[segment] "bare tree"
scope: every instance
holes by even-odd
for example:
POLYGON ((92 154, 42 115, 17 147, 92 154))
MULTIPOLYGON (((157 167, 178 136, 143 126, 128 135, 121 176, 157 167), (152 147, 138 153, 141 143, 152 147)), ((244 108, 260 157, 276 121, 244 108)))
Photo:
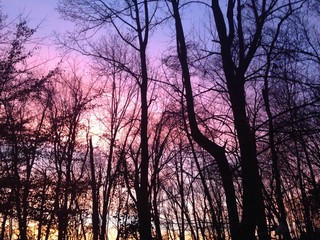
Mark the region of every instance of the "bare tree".
MULTIPOLYGON (((219 166, 221 176, 222 175, 228 208, 231 233, 232 238, 255 239, 255 231, 258 226, 258 231, 259 239, 269 239, 265 211, 261 177, 259 173, 259 169, 256 146, 256 139, 254 130, 250 124, 247 109, 246 88, 247 74, 252 71, 251 67, 257 54, 262 47, 262 40, 266 26, 271 22, 278 23, 279 29, 283 22, 303 5, 304 1, 290 2, 269 2, 265 1, 257 2, 252 0, 250 4, 240 1, 228 1, 226 9, 221 8, 218 1, 212 1, 210 7, 213 14, 213 18, 217 34, 217 41, 219 48, 219 59, 222 63, 221 68, 224 75, 226 88, 233 115, 233 122, 236 132, 239 145, 241 161, 241 169, 243 196, 243 204, 241 226, 239 221, 231 172, 230 173, 229 164, 225 156, 224 149, 210 140, 200 132, 196 118, 191 81, 187 44, 184 35, 179 9, 181 8, 178 1, 171 1, 172 14, 175 20, 176 28, 177 53, 181 68, 185 88, 186 96, 188 117, 192 136, 198 144, 213 155, 219 166), (273 17, 277 15, 277 20, 273 17), (250 24, 251 21, 254 25, 250 24)), ((276 42, 277 34, 271 36, 276 42)), ((215 55, 215 52, 208 52, 215 55)))
MULTIPOLYGON (((147 52, 147 48, 151 31, 156 22, 155 16, 155 12, 158 6, 158 2, 146 1, 122 1, 115 5, 107 1, 76 1, 62 0, 58 8, 59 12, 68 19, 78 22, 84 26, 78 33, 87 33, 94 29, 98 29, 104 26, 110 26, 112 31, 115 31, 121 40, 136 52, 138 56, 138 70, 131 69, 126 62, 116 62, 119 68, 130 72, 136 80, 140 90, 141 117, 140 121, 141 161, 139 165, 140 172, 135 186, 137 197, 137 206, 139 218, 139 230, 141 239, 151 239, 151 219, 149 199, 150 194, 148 189, 149 179, 149 165, 148 140, 148 98, 147 94, 149 78, 148 75, 147 52), (123 25, 130 31, 124 31, 123 25)), ((98 57, 107 61, 114 61, 114 59, 102 54, 99 49, 91 49, 90 52, 84 51, 89 55, 98 57)), ((79 43, 79 38, 73 39, 75 43, 79 43)), ((81 47, 80 51, 85 50, 81 47)))
MULTIPOLYGON (((98 75, 102 75, 102 87, 98 89, 102 96, 98 98, 98 102, 102 102, 101 106, 96 108, 93 112, 103 112, 95 114, 103 129, 103 134, 100 138, 107 142, 106 156, 106 166, 102 165, 98 172, 102 173, 102 179, 100 179, 102 185, 102 196, 97 196, 101 203, 101 221, 99 233, 101 239, 105 238, 108 228, 108 220, 110 212, 110 205, 112 201, 112 191, 120 185, 117 182, 119 178, 121 162, 121 157, 116 153, 123 151, 127 146, 127 139, 132 130, 132 126, 137 124, 135 120, 138 113, 137 108, 138 90, 130 74, 124 71, 119 71, 116 61, 125 61, 127 54, 123 45, 117 43, 115 39, 110 39, 105 45, 101 45, 101 51, 114 60, 107 62, 102 59, 96 59, 93 67, 98 75)), ((99 184, 98 181, 92 184, 99 184)), ((96 187, 98 191, 99 186, 96 187)), ((99 151, 103 151, 101 148, 99 151)))
POLYGON ((84 113, 89 106, 89 104, 92 99, 90 95, 90 90, 85 90, 82 85, 82 80, 75 72, 68 76, 58 76, 55 80, 54 88, 52 89, 49 109, 50 111, 48 122, 51 129, 51 156, 55 171, 54 175, 56 183, 54 191, 54 206, 47 227, 46 238, 48 239, 52 226, 51 225, 56 213, 57 220, 58 238, 63 239, 67 238, 69 219, 77 207, 77 199, 85 189, 83 184, 85 183, 86 177, 84 169, 86 161, 86 148, 81 148, 81 135, 86 133, 81 133, 82 125, 81 121, 84 113))
POLYGON ((41 137, 41 133, 44 127, 44 121, 48 107, 45 95, 45 86, 50 80, 54 74, 54 71, 40 78, 32 71, 32 67, 28 65, 27 58, 32 55, 32 52, 28 52, 25 45, 30 41, 35 30, 28 27, 26 21, 21 21, 16 26, 15 30, 11 36, 9 31, 7 36, 2 36, 5 40, 2 46, 3 54, 1 57, 0 66, 1 75, 0 98, 1 117, 0 115, 2 147, 1 152, 2 160, 6 163, 2 166, 4 186, 3 190, 10 186, 12 190, 7 199, 5 204, 11 207, 6 209, 4 221, 2 223, 2 230, 1 235, 4 236, 6 220, 9 213, 15 215, 18 222, 19 230, 19 236, 25 240, 28 235, 28 221, 31 210, 29 205, 29 201, 31 196, 35 162, 38 157, 38 150, 45 139, 41 137), (32 110, 33 105, 39 107, 39 112, 32 110), (11 209, 13 202, 15 207, 11 209))

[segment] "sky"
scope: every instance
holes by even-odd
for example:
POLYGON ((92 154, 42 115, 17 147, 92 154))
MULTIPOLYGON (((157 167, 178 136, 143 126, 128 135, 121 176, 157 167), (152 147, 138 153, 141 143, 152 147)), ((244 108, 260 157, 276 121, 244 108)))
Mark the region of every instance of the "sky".
MULTIPOLYGON (((45 58, 44 56, 49 56, 49 58, 56 55, 57 53, 55 42, 56 42, 55 33, 62 34, 68 30, 74 29, 72 23, 62 20, 55 8, 56 8, 59 0, 0 0, 0 5, 4 14, 8 16, 9 20, 14 20, 22 14, 23 17, 27 17, 28 21, 28 26, 33 27, 39 26, 36 33, 36 37, 45 38, 46 45, 43 45, 41 51, 41 55, 45 58)), ((161 31, 156 33, 150 46, 152 53, 157 56, 161 56, 161 54, 168 44, 175 42, 169 37, 170 33, 159 30, 161 31)), ((186 19, 187 27, 193 19, 201 19, 201 12, 196 8, 192 8, 190 12, 183 17, 186 19)), ((198 28, 199 24, 196 24, 196 28, 198 28)))
POLYGON ((34 56, 34 61, 44 66, 44 69, 53 69, 61 60, 60 56, 61 54, 57 48, 56 42, 57 42, 56 34, 62 34, 69 30, 73 29, 72 23, 62 20, 55 8, 56 8, 59 0, 0 0, 0 4, 3 13, 8 17, 7 21, 12 22, 10 21, 16 22, 21 17, 28 20, 28 26, 32 28, 37 28, 37 30, 33 37, 39 40, 39 48, 34 56))
POLYGON ((52 35, 53 31, 65 30, 65 27, 69 25, 60 18, 58 13, 55 10, 56 5, 57 7, 58 0, 1 0, 1 4, 4 14, 8 15, 9 19, 13 19, 17 18, 21 14, 26 17, 30 20, 29 24, 33 27, 40 25, 39 32, 43 35, 48 36, 52 35), (61 30, 61 25, 63 27, 61 30))

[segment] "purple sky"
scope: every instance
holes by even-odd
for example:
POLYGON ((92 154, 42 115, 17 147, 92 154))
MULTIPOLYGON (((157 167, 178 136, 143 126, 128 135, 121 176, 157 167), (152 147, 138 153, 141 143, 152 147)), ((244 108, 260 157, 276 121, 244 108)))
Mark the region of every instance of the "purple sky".
POLYGON ((42 62, 46 65, 52 66, 59 61, 57 49, 55 44, 56 40, 54 32, 58 33, 63 33, 67 30, 72 28, 72 24, 61 19, 60 18, 58 13, 55 9, 59 0, 0 0, 0 5, 2 8, 2 12, 8 16, 8 22, 12 21, 16 22, 20 15, 24 18, 28 18, 28 25, 32 28, 38 27, 34 37, 41 39, 41 46, 38 52, 36 61, 42 62))
MULTIPOLYGON (((36 36, 41 38, 46 37, 46 42, 51 50, 47 50, 51 52, 54 47, 51 40, 55 39, 53 36, 53 32, 60 33, 65 33, 68 29, 70 30, 74 29, 72 23, 64 21, 60 18, 59 13, 55 9, 57 6, 59 0, 0 0, 0 5, 2 8, 4 14, 8 15, 9 19, 12 20, 16 18, 21 14, 29 19, 29 23, 28 23, 30 27, 39 27, 36 33, 36 36)), ((155 44, 150 48, 156 52, 168 45, 168 32, 166 33, 160 30, 160 32, 155 33, 154 40, 155 44)), ((197 5, 196 9, 195 6, 191 6, 188 13, 184 17, 186 25, 185 27, 189 25, 192 21, 192 19, 201 19, 201 10, 200 12, 197 5)), ((196 21, 195 27, 198 28, 200 27, 198 22, 196 21)), ((50 52, 49 55, 53 55, 50 52)))
POLYGON ((37 32, 43 36, 48 36, 52 35, 53 31, 60 32, 64 32, 69 24, 64 21, 60 19, 59 14, 55 10, 56 5, 57 7, 58 0, 1 0, 0 4, 2 7, 4 15, 5 14, 12 20, 21 14, 29 19, 29 26, 34 27, 41 25, 37 32))

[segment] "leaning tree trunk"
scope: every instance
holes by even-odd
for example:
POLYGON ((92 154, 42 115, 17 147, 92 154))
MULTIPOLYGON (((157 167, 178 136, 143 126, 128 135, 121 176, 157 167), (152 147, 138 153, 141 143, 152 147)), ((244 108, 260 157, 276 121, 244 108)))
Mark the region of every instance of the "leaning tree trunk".
POLYGON ((221 176, 224 189, 226 195, 226 199, 228 214, 230 225, 230 229, 231 235, 233 240, 242 239, 240 235, 239 228, 239 218, 237 208, 235 192, 232 176, 228 161, 226 157, 225 149, 216 144, 210 140, 200 132, 196 118, 194 108, 193 94, 192 90, 187 54, 187 49, 185 40, 184 33, 179 11, 179 6, 178 1, 174 0, 172 2, 173 14, 175 19, 176 35, 178 57, 181 65, 184 82, 186 93, 187 110, 190 127, 192 136, 195 141, 204 149, 216 159, 221 176))

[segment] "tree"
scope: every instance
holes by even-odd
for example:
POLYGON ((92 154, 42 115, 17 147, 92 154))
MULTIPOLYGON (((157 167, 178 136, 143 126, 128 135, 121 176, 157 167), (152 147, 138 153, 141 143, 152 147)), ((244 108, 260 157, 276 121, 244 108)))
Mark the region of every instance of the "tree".
POLYGON ((52 190, 54 193, 54 203, 50 218, 47 225, 46 239, 48 239, 55 216, 57 220, 58 239, 61 240, 68 238, 68 230, 70 218, 79 211, 77 204, 78 204, 81 197, 88 189, 87 184, 88 173, 85 169, 88 152, 86 147, 81 144, 81 136, 86 134, 83 130, 82 118, 86 110, 90 109, 90 105, 92 98, 90 90, 84 89, 82 79, 74 72, 69 75, 57 75, 50 93, 50 98, 48 122, 50 129, 50 163, 54 170, 53 175, 55 186, 52 190))
MULTIPOLYGON (((262 40, 265 35, 264 31, 269 24, 278 23, 279 31, 283 22, 303 5, 304 1, 290 2, 270 2, 264 1, 247 3, 240 1, 228 1, 225 11, 221 8, 218 1, 213 1, 209 7, 211 8, 218 39, 216 41, 219 47, 219 59, 222 64, 222 71, 224 75, 226 88, 233 115, 233 122, 236 132, 240 150, 243 194, 243 204, 241 226, 238 216, 234 190, 229 164, 225 156, 224 149, 213 142, 200 132, 196 118, 191 81, 188 51, 180 15, 178 1, 171 1, 173 16, 175 20, 177 48, 177 53, 181 68, 185 89, 188 118, 193 139, 216 159, 223 179, 227 201, 231 233, 232 238, 255 239, 255 230, 257 226, 259 239, 269 239, 264 202, 262 181, 259 169, 256 146, 256 138, 254 130, 250 124, 247 110, 246 87, 247 75, 254 71, 251 66, 262 47, 272 48, 272 45, 264 45, 262 40)), ((272 34, 271 39, 277 42, 277 34, 272 34)), ((209 50, 209 56, 216 53, 209 50)))
MULTIPOLYGON (((138 68, 136 72, 132 69, 124 62, 116 62, 120 69, 124 69, 131 73, 136 80, 140 90, 141 117, 140 121, 140 132, 141 160, 139 166, 140 172, 137 180, 135 186, 137 197, 137 207, 139 218, 139 230, 141 239, 151 239, 151 219, 149 199, 150 195, 148 186, 149 182, 149 174, 148 131, 148 96, 147 96, 149 77, 148 76, 147 50, 151 29, 156 25, 155 12, 158 7, 158 3, 146 0, 142 1, 135 0, 131 2, 123 1, 116 5, 105 1, 73 1, 65 0, 60 2, 58 9, 61 14, 70 20, 78 22, 84 26, 79 32, 82 33, 87 33, 94 29, 98 29, 108 24, 118 35, 121 40, 136 52, 138 56, 138 68), (129 32, 123 31, 123 25, 129 29, 129 32)), ((82 48, 79 50, 92 56, 96 56, 107 61, 115 61, 111 57, 102 55, 99 49, 94 49, 89 52, 82 48)), ((73 39, 75 43, 79 43, 78 39, 73 39)))
POLYGON ((224 6, 221 1, 146 1, 61 0, 58 9, 62 15, 76 24, 76 30, 60 40, 64 47, 90 57, 83 75, 64 67, 64 58, 59 69, 39 77, 40 68, 28 64, 34 52, 27 47, 34 33, 23 21, 13 29, 1 22, 0 93, 0 238, 43 239, 116 239, 268 239, 276 237, 282 239, 319 239, 317 231, 320 227, 319 200, 320 149, 319 108, 320 95, 319 74, 319 43, 316 23, 309 19, 320 16, 315 0, 226 1, 224 6), (176 44, 165 52, 161 63, 152 55, 152 33, 166 29, 165 21, 175 24, 169 27, 176 44), (189 23, 195 20, 204 22, 205 26, 192 28, 189 23), (89 82, 87 72, 95 84, 89 82))
POLYGON ((6 208, 2 225, 2 230, 1 235, 4 236, 6 220, 9 215, 15 215, 18 221, 19 231, 19 236, 23 239, 27 239, 28 233, 28 222, 31 210, 29 204, 32 192, 34 173, 34 168, 36 160, 39 156, 38 150, 45 140, 41 136, 44 126, 44 121, 48 107, 45 93, 45 89, 47 84, 55 73, 54 71, 50 72, 42 77, 38 77, 31 69, 33 68, 29 65, 27 59, 32 56, 32 52, 29 52, 25 45, 31 40, 35 30, 28 27, 26 21, 21 21, 16 26, 12 37, 9 30, 8 35, 2 37, 8 42, 3 44, 3 52, 0 63, 1 78, 0 97, 0 106, 1 110, 0 117, 2 146, 1 153, 4 164, 1 168, 4 174, 2 180, 4 184, 3 188, 5 195, 9 194, 5 204, 11 208, 6 208), (37 112, 32 109, 33 106, 39 106, 39 111, 37 112), (6 189, 11 188, 10 194, 6 189))
POLYGON ((100 138, 104 140, 108 146, 105 150, 100 149, 101 154, 105 155, 107 164, 98 163, 100 166, 96 172, 98 172, 102 179, 92 184, 97 185, 98 190, 99 181, 102 185, 102 196, 97 196, 99 200, 101 209, 101 223, 99 233, 101 239, 105 238, 106 232, 108 228, 108 217, 111 215, 112 193, 117 187, 121 186, 121 166, 122 157, 120 153, 125 152, 127 147, 128 137, 132 131, 132 127, 136 125, 137 111, 137 100, 139 96, 137 94, 137 88, 134 83, 134 81, 129 73, 120 70, 116 62, 123 62, 128 56, 125 47, 117 42, 116 38, 112 38, 101 45, 100 52, 108 56, 114 61, 107 62, 102 59, 95 59, 94 69, 97 75, 102 75, 101 89, 97 88, 101 95, 98 99, 99 102, 102 102, 99 107, 95 108, 93 112, 103 127, 103 134, 100 138))
POLYGON ((197 143, 211 154, 217 161, 219 168, 223 181, 224 189, 226 194, 226 198, 228 209, 231 233, 231 236, 235 239, 240 236, 239 219, 237 209, 235 193, 231 172, 226 156, 225 152, 223 147, 221 147, 208 139, 206 136, 201 133, 198 126, 194 109, 193 95, 192 91, 188 61, 187 52, 187 48, 184 36, 183 28, 180 16, 179 10, 179 6, 177 1, 172 1, 173 16, 175 17, 176 31, 177 48, 178 58, 181 65, 182 72, 186 94, 187 108, 188 118, 190 126, 191 134, 193 138, 197 143))

